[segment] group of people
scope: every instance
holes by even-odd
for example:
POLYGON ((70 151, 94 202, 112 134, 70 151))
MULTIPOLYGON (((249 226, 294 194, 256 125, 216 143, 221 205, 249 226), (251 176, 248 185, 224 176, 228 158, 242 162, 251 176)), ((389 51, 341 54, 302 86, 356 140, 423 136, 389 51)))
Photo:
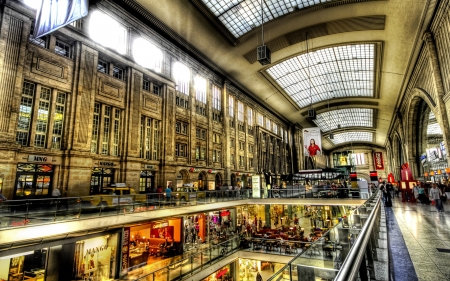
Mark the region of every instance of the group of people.
MULTIPOLYGON (((450 184, 440 186, 436 183, 432 183, 431 187, 427 188, 422 182, 420 185, 413 184, 412 193, 411 195, 407 192, 404 193, 406 197, 405 200, 408 202, 420 202, 420 204, 429 204, 431 201, 435 205, 437 212, 444 212, 443 202, 444 204, 450 195, 450 184), (409 196, 414 196, 414 200, 409 196)), ((395 186, 390 183, 384 182, 380 184, 379 188, 382 193, 384 203, 385 207, 392 207, 392 198, 396 197, 399 198, 400 190, 395 186)))

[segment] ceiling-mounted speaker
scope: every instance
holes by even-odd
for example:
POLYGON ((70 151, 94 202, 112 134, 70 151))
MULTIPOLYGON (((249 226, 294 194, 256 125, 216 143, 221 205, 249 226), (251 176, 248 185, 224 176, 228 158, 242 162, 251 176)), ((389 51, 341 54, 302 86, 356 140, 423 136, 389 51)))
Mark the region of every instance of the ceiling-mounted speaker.
POLYGON ((316 119, 316 111, 313 109, 309 109, 308 112, 308 118, 315 119, 316 119))
POLYGON ((333 140, 334 138, 334 134, 332 133, 329 134, 329 139, 333 140))
POLYGON ((266 46, 268 45, 257 46, 257 59, 260 63, 262 65, 266 65, 271 63, 271 54, 270 49, 266 46))

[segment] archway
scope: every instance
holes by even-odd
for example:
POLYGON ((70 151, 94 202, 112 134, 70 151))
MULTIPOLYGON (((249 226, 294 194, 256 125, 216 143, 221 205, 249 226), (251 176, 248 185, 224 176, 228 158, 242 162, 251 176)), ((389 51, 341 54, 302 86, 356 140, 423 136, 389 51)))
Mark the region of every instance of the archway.
POLYGON ((230 175, 232 176, 230 178, 231 182, 231 186, 234 187, 237 185, 236 179, 236 175, 234 173, 230 175))
POLYGON ((207 190, 207 176, 206 172, 203 171, 199 173, 198 180, 198 190, 207 190))
POLYGON ((185 184, 186 184, 190 182, 189 177, 189 172, 187 170, 183 169, 177 173, 176 178, 177 182, 176 183, 176 187, 182 187, 184 183, 185 184))
POLYGON ((434 114, 441 114, 434 111, 435 105, 429 96, 422 91, 416 89, 416 93, 410 104, 409 111, 410 117, 408 120, 408 133, 409 137, 408 142, 408 150, 411 156, 412 168, 416 177, 423 180, 441 180, 445 172, 435 178, 425 178, 424 174, 429 172, 442 170, 447 167, 446 152, 444 145, 444 141, 439 118, 434 114))
POLYGON ((222 176, 221 173, 217 173, 215 176, 215 185, 216 189, 220 189, 220 188, 223 184, 222 180, 222 176))

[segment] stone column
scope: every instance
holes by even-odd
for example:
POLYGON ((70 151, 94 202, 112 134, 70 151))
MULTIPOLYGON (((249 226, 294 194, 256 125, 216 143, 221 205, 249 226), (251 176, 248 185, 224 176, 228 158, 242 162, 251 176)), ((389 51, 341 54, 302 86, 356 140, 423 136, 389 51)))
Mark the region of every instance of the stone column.
MULTIPOLYGON (((450 130, 447 112, 445 106, 443 98, 445 94, 442 75, 441 70, 439 63, 439 58, 437 52, 436 44, 433 35, 430 31, 424 33, 423 39, 425 42, 426 47, 429 53, 429 58, 432 70, 433 76, 434 81, 437 93, 437 97, 436 101, 437 107, 440 113, 441 126, 445 147, 448 147, 449 143, 450 130)), ((447 163, 450 163, 450 154, 447 152, 447 163)))
POLYGON ((223 116, 222 123, 223 121, 224 132, 222 146, 223 155, 222 160, 223 167, 225 168, 224 174, 225 178, 225 183, 228 183, 228 185, 231 185, 231 175, 230 162, 231 164, 230 155, 230 137, 229 139, 230 131, 230 127, 228 115, 228 81, 225 81, 223 88, 222 97, 222 112, 223 116))

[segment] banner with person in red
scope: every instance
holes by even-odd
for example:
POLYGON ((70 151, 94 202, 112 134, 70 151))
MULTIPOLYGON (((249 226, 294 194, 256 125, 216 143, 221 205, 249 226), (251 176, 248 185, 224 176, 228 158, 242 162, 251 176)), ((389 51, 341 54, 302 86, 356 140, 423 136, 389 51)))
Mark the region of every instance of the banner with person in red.
POLYGON ((373 156, 374 160, 374 165, 376 170, 384 170, 384 163, 383 159, 382 152, 374 152, 373 156))

